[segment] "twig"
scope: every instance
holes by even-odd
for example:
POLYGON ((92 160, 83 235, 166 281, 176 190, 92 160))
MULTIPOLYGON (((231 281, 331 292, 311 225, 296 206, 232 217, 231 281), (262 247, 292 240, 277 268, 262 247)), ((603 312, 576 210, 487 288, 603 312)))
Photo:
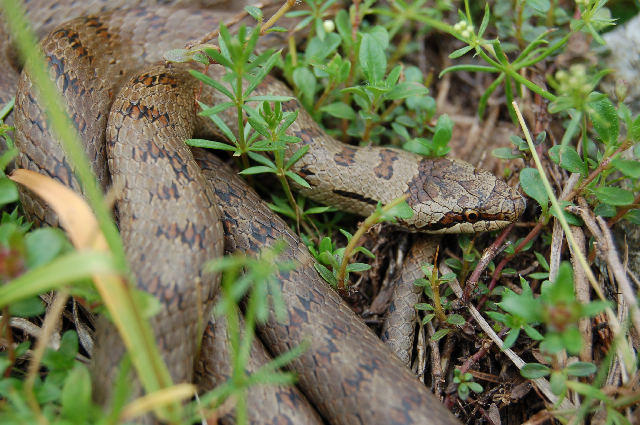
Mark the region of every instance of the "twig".
POLYGON ((470 298, 471 293, 476 286, 482 273, 499 252, 499 248, 503 245, 504 241, 515 225, 511 223, 490 246, 485 249, 473 272, 467 281, 465 288, 463 300, 466 304, 470 298))
POLYGON ((578 214, 583 220, 598 244, 597 254, 607 263, 609 269, 613 274, 620 290, 628 306, 633 324, 637 332, 640 333, 640 312, 637 305, 637 301, 633 290, 624 268, 618 256, 614 241, 606 222, 600 217, 593 217, 591 210, 583 207, 570 207, 570 211, 578 214))

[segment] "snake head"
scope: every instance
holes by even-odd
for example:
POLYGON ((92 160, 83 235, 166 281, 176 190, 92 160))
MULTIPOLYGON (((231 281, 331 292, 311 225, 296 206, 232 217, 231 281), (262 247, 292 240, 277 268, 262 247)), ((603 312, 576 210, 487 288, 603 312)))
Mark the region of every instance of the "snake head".
POLYGON ((419 165, 419 171, 409 186, 409 197, 407 201, 416 214, 410 219, 399 223, 417 232, 436 233, 470 233, 500 229, 517 220, 524 211, 526 204, 524 197, 516 189, 509 186, 505 182, 486 171, 478 170, 465 162, 446 159, 422 159, 419 165))

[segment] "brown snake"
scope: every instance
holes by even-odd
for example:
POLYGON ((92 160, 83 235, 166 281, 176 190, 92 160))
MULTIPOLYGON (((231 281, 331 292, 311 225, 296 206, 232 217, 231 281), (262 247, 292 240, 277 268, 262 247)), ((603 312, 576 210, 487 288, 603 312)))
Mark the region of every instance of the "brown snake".
MULTIPOLYGON (((259 334, 274 356, 306 340, 311 347, 290 366, 299 374, 299 387, 325 421, 335 424, 453 424, 457 421, 319 277, 313 267, 313 259, 297 236, 258 199, 255 193, 204 150, 189 150, 181 141, 197 132, 210 132, 203 120, 195 118, 195 82, 187 77, 183 66, 156 65, 141 71, 143 65, 161 60, 159 55, 217 27, 217 22, 233 14, 213 9, 171 9, 148 2, 95 2, 71 10, 61 2, 51 2, 41 8, 29 3, 29 17, 42 35, 64 20, 65 12, 80 16, 93 12, 101 15, 73 20, 48 35, 41 44, 51 67, 51 75, 69 103, 69 109, 104 188, 112 180, 124 188, 117 205, 120 230, 139 286, 156 295, 166 308, 154 320, 154 331, 175 382, 192 382, 197 342, 197 299, 211 305, 218 280, 201 272, 204 262, 222 253, 222 230, 226 250, 254 253, 282 238, 290 244, 284 256, 301 264, 296 270, 279 275, 289 315, 283 324, 271 319, 259 334), (146 6, 142 9, 101 12, 135 4, 146 6), (200 280, 201 294, 188 284, 200 280)), ((290 131, 311 147, 295 172, 305 177, 314 190, 302 192, 313 198, 365 216, 378 200, 386 203, 407 192, 416 214, 404 227, 441 233, 495 230, 516 219, 524 209, 524 198, 501 181, 462 162, 441 159, 429 161, 396 149, 345 146, 326 136, 295 100, 283 106, 300 110, 300 116, 290 131)), ((15 120, 20 156, 17 165, 47 174, 78 191, 78 185, 59 145, 52 139, 27 75, 22 77, 16 100, 15 120)), ((123 349, 116 333, 104 322, 99 326, 94 358, 98 401, 109 400, 110 385, 123 349)), ((271 397, 277 402, 270 412, 252 415, 254 423, 322 423, 300 393, 283 391, 271 397)), ((214 375, 224 376, 223 360, 203 353, 196 372, 203 387, 220 382, 214 375)), ((16 76, 10 73, 0 84, 0 101, 6 102, 15 89, 16 76)), ((55 220, 36 200, 25 203, 33 217, 42 221, 55 220)), ((16 64, 5 41, 2 47, 0 63, 10 70, 16 64)), ((258 89, 275 93, 286 90, 282 84, 271 80, 258 89)), ((205 348, 220 344, 211 325, 204 343, 205 348)), ((215 95, 203 93, 205 102, 215 102, 215 95)), ((263 348, 256 357, 268 358, 263 348)))

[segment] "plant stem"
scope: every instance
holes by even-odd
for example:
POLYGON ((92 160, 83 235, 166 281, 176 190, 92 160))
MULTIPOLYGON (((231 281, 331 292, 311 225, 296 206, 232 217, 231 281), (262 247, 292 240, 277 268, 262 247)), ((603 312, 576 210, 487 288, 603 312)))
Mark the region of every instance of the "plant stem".
POLYGON ((359 246, 361 238, 371 227, 379 222, 380 218, 384 212, 388 211, 408 198, 408 195, 403 195, 380 209, 376 209, 358 228, 356 232, 349 241, 344 251, 341 265, 337 277, 337 286, 339 290, 345 290, 345 278, 347 266, 352 256, 353 251, 359 246))
POLYGON ((287 0, 278 10, 267 22, 263 24, 260 30, 260 35, 264 35, 265 32, 271 27, 288 11, 296 4, 296 0, 287 0))

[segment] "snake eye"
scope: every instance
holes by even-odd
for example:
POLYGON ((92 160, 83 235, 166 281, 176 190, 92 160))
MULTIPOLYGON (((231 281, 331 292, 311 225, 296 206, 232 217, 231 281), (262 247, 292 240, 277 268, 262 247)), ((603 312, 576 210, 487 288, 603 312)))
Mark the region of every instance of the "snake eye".
POLYGON ((471 223, 475 223, 479 218, 479 214, 477 211, 473 210, 466 210, 464 213, 464 215, 467 221, 471 223))

